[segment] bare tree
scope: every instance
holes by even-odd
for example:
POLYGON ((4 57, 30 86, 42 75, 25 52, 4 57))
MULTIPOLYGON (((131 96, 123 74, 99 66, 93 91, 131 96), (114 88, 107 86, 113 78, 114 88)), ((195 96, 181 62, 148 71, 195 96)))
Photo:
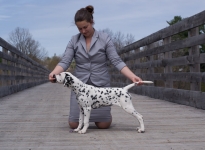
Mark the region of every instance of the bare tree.
POLYGON ((9 42, 13 45, 19 50, 25 54, 29 53, 27 52, 27 48, 26 48, 29 42, 32 38, 32 35, 30 34, 28 29, 25 29, 17 27, 15 30, 10 33, 9 38, 9 42))
POLYGON ((113 42, 117 50, 118 50, 122 49, 125 45, 124 38, 124 34, 123 34, 119 31, 114 34, 113 42))
POLYGON ((107 28, 100 31, 107 33, 111 38, 112 40, 114 35, 113 32, 108 28, 107 28))
POLYGON ((116 49, 119 50, 123 48, 123 47, 132 43, 135 41, 134 36, 131 34, 127 34, 126 36, 122 33, 119 31, 115 33, 114 33, 109 29, 107 28, 100 31, 107 33, 111 38, 113 42, 116 49))
POLYGON ((38 62, 41 62, 47 55, 47 51, 42 47, 41 46, 39 42, 33 39, 32 35, 30 34, 28 29, 17 27, 15 30, 10 33, 9 38, 9 42, 19 50, 23 53, 27 55, 32 59, 38 62))
POLYGON ((131 34, 127 34, 125 38, 125 39, 124 43, 125 41, 125 46, 130 44, 134 42, 135 40, 134 36, 131 34))

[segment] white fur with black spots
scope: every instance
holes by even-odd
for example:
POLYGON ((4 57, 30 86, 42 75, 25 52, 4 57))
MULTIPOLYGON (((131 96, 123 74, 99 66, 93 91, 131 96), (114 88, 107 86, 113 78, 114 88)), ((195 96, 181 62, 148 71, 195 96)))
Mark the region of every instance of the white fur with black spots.
MULTIPOLYGON (((84 83, 77 78, 69 72, 63 72, 55 76, 56 80, 56 81, 63 84, 68 87, 72 88, 76 95, 76 98, 80 108, 79 124, 77 128, 73 130, 78 133, 82 134, 86 133, 87 129, 89 126, 89 122, 90 114, 92 109, 96 109, 103 106, 107 106, 116 105, 123 108, 126 112, 136 117, 139 122, 140 126, 137 129, 138 132, 141 133, 145 132, 145 129, 143 120, 143 116, 137 112, 133 106, 131 99, 131 95, 128 93, 128 89, 129 89, 137 84, 137 82, 135 83, 130 84, 125 87, 121 88, 105 88, 95 87, 84 83)), ((144 83, 154 83, 151 81, 141 81, 144 83)))

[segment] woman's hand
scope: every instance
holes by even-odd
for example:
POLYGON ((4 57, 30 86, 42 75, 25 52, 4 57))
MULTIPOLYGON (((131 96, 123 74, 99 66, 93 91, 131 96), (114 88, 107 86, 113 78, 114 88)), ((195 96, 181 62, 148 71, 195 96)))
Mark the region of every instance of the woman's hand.
POLYGON ((53 83, 55 83, 55 79, 56 80, 54 77, 55 73, 54 75, 52 71, 49 75, 49 81, 53 83))
POLYGON ((142 85, 143 83, 141 78, 137 76, 134 76, 132 79, 133 82, 135 82, 133 83, 138 82, 138 85, 142 85))
POLYGON ((55 83, 56 82, 56 78, 55 80, 54 75, 56 75, 64 71, 64 69, 60 66, 56 66, 54 70, 50 73, 48 77, 50 82, 55 83))

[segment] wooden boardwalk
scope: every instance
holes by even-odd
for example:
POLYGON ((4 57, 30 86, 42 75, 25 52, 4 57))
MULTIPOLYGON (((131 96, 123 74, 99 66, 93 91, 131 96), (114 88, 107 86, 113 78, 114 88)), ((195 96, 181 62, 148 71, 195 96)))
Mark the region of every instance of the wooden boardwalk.
POLYGON ((75 133, 70 133, 67 121, 68 120, 70 91, 59 84, 46 83, 0 99, 0 150, 7 150, 73 150, 130 150, 134 149, 143 150, 205 150, 205 110, 201 110, 186 106, 180 105, 157 99, 153 99, 148 97, 132 94, 133 98, 133 103, 135 107, 144 117, 146 132, 143 134, 138 133, 135 129, 138 123, 135 119, 120 108, 116 106, 112 107, 113 122, 111 128, 102 130, 96 128, 94 124, 92 123, 86 134, 82 135, 75 133))

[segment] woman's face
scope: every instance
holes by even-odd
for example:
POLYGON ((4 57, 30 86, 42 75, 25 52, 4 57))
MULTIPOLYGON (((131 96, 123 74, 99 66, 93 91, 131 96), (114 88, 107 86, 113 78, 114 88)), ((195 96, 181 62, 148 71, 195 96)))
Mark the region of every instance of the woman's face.
POLYGON ((82 34, 86 37, 92 37, 93 33, 94 33, 94 29, 93 28, 92 23, 85 21, 79 21, 81 22, 76 22, 76 25, 80 33, 82 34))

